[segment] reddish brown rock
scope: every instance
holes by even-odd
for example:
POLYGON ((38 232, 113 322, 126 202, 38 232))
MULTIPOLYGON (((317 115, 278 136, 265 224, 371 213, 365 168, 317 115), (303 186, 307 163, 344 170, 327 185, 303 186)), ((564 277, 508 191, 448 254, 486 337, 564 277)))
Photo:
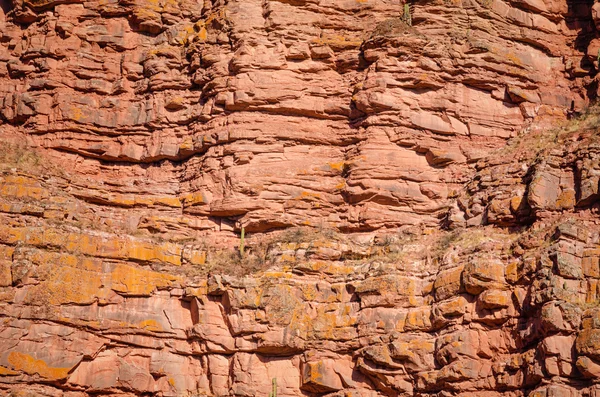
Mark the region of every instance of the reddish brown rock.
POLYGON ((402 1, 287 1, 235 0, 87 1, 15 0, 0 3, 0 396, 255 396, 270 393, 274 384, 277 396, 549 396, 598 396, 599 353, 600 249, 597 210, 600 155, 595 114, 561 125, 597 97, 600 18, 597 5, 549 1, 412 2, 407 9, 402 1))

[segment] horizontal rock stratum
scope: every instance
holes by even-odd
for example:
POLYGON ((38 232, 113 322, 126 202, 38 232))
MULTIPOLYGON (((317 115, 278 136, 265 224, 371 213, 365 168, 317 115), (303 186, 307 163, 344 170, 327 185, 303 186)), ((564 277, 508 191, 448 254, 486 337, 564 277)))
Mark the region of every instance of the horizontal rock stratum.
POLYGON ((141 397, 244 396, 329 396, 600 397, 600 138, 600 110, 592 105, 597 98, 600 55, 600 6, 591 2, 558 0, 440 0, 403 2, 399 0, 0 0, 0 396, 88 397, 95 396, 141 397))

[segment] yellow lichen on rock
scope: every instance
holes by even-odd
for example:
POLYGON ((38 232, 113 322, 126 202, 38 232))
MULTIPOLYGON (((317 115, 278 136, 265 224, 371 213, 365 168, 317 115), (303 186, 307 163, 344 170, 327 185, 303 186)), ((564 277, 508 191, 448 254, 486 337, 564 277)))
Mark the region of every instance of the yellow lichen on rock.
POLYGON ((62 266, 55 268, 50 264, 45 267, 47 278, 39 284, 29 290, 26 297, 26 302, 38 304, 49 304, 53 305, 72 304, 90 304, 96 301, 101 294, 102 280, 101 275, 96 272, 84 270, 72 267, 62 266))
POLYGON ((157 289, 165 288, 173 285, 179 278, 165 273, 160 273, 131 266, 116 264, 111 272, 106 274, 104 281, 106 286, 111 289, 122 294, 132 296, 148 296, 157 289))
POLYGON ((51 367, 44 361, 40 359, 36 359, 28 354, 14 351, 8 354, 8 361, 15 370, 22 371, 30 375, 37 375, 48 380, 58 380, 66 378, 72 367, 51 367))

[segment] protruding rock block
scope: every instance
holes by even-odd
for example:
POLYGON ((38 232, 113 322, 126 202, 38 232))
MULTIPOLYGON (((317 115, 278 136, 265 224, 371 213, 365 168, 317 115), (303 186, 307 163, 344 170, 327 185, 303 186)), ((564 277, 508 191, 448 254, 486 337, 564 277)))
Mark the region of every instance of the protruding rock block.
POLYGON ((465 266, 463 273, 462 278, 466 291, 473 295, 477 295, 488 289, 506 289, 507 285, 505 279, 505 266, 502 261, 492 257, 483 256, 481 257, 473 257, 465 266))
POLYGON ((343 389, 344 387, 342 380, 334 368, 335 364, 335 360, 322 360, 315 362, 308 362, 302 365, 302 389, 310 392, 321 393, 337 391, 343 389))

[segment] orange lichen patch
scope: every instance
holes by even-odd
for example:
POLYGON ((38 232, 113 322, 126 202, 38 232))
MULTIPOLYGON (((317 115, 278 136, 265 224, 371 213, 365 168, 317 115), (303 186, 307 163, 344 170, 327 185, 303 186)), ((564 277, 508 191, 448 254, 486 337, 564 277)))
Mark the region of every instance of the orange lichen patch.
POLYGON ((208 33, 207 29, 203 26, 202 26, 199 31, 197 37, 203 42, 205 42, 208 38, 208 33))
POLYGON ((57 316, 57 320, 62 323, 69 324, 80 327, 88 327, 94 329, 99 330, 103 328, 101 323, 99 321, 95 320, 89 320, 73 318, 57 316))
POLYGON ((462 296, 458 295, 453 298, 437 303, 436 308, 437 312, 444 316, 455 316, 460 315, 465 313, 467 302, 462 296))
POLYGON ((304 268, 310 269, 310 270, 326 274, 344 275, 348 275, 353 273, 356 269, 352 266, 345 265, 338 263, 329 262, 323 261, 310 261, 300 265, 304 268))
POLYGON ((194 142, 192 138, 190 137, 184 137, 182 141, 180 142, 179 147, 179 151, 182 152, 186 151, 190 151, 194 149, 194 142))
POLYGON ((0 186, 0 196, 6 197, 25 198, 29 198, 37 200, 41 200, 44 195, 45 190, 41 188, 32 186, 20 185, 5 184, 5 185, 0 186))
POLYGON ((285 253, 281 255, 279 259, 282 262, 294 262, 296 261, 296 257, 294 255, 285 253))
POLYGON ((207 251, 193 250, 190 255, 186 258, 191 264, 196 265, 202 265, 206 264, 207 256, 207 251))
POLYGON ((430 316, 431 318, 431 311, 429 307, 424 307, 415 309, 408 312, 404 326, 404 331, 409 330, 422 330, 431 327, 430 316))
POLYGON ((156 261, 169 263, 175 265, 181 265, 181 255, 182 247, 176 244, 170 243, 163 243, 159 245, 155 245, 150 243, 132 240, 129 240, 125 245, 125 249, 128 257, 135 260, 148 261, 156 261))
POLYGON ((417 286, 415 280, 406 276, 396 275, 390 275, 388 276, 383 276, 370 278, 357 285, 356 291, 359 293, 369 293, 373 292, 381 294, 385 294, 390 293, 404 295, 414 295, 417 286))
POLYGON ((72 267, 84 270, 96 272, 101 272, 102 268, 102 262, 100 259, 88 258, 66 253, 60 253, 41 250, 32 250, 28 252, 29 260, 41 266, 51 264, 52 267, 61 266, 72 267))
POLYGON ((302 243, 292 242, 284 242, 280 244, 280 249, 288 251, 289 250, 295 250, 299 248, 303 248, 307 248, 308 246, 307 244, 303 244, 307 247, 303 247, 303 245, 302 243))
POLYGON ((338 184, 335 185, 334 189, 337 190, 341 190, 345 188, 346 186, 346 182, 345 180, 341 180, 338 184))
POLYGON ((48 197, 49 195, 48 191, 39 186, 38 180, 18 175, 6 175, 0 182, 0 196, 22 198, 29 198, 37 200, 48 197))
POLYGON ((515 196, 510 199, 510 207, 511 211, 516 212, 519 208, 522 202, 523 198, 522 196, 515 196))
POLYGON ((12 247, 4 246, 0 246, 0 260, 12 260, 12 256, 14 252, 14 248, 12 247))
POLYGON ((339 161, 341 162, 331 162, 327 163, 327 164, 332 171, 342 172, 346 164, 344 161, 339 161))
POLYGON ((119 264, 107 275, 106 285, 110 288, 117 292, 132 296, 148 296, 157 289, 169 287, 179 280, 177 277, 168 274, 160 273, 125 265, 119 264))
POLYGON ((207 202, 205 195, 201 192, 195 192, 185 195, 184 195, 180 198, 183 202, 185 208, 186 207, 201 204, 206 204, 207 202))
POLYGON ((8 361, 14 369, 25 372, 29 375, 37 374, 40 376, 49 380, 58 380, 66 378, 72 367, 52 367, 42 360, 35 359, 35 358, 28 354, 13 351, 8 356, 8 361))
POLYGON ((79 121, 83 119, 83 112, 81 108, 74 105, 70 105, 69 112, 71 114, 66 116, 74 121, 79 121))
POLYGON ((363 42, 362 38, 358 36, 347 36, 340 34, 326 34, 321 37, 312 40, 313 43, 319 45, 326 45, 330 47, 335 50, 342 50, 359 48, 363 42))
POLYGON ((396 350, 403 351, 405 346, 407 350, 413 352, 418 351, 422 351, 432 353, 435 351, 435 344, 434 340, 430 340, 418 338, 408 341, 410 342, 406 342, 400 343, 395 345, 396 350))
POLYGON ((373 294, 381 296, 386 296, 393 300, 398 296, 402 296, 406 298, 408 302, 411 306, 418 306, 422 303, 423 297, 422 284, 412 278, 399 275, 390 275, 388 276, 376 277, 370 278, 357 285, 356 292, 364 294, 373 294))
POLYGON ((144 196, 132 195, 115 194, 107 198, 107 201, 112 204, 123 207, 127 207, 144 206, 148 207, 158 205, 166 206, 176 208, 180 208, 181 204, 180 200, 176 197, 167 196, 161 197, 148 197, 144 196))
POLYGON ((158 56, 165 56, 169 58, 171 58, 169 55, 171 47, 167 46, 157 46, 145 52, 145 56, 146 58, 150 58, 158 56))
POLYGON ((155 320, 153 319, 150 319, 142 321, 138 324, 138 327, 143 329, 146 330, 154 332, 159 332, 163 331, 163 327, 155 320))
POLYGON ((102 281, 100 274, 71 267, 62 266, 55 269, 50 265, 46 267, 47 279, 38 285, 29 290, 25 300, 32 303, 57 305, 68 304, 90 304, 96 301, 101 293, 102 281))
POLYGON ((144 1, 137 3, 133 11, 133 15, 142 22, 150 20, 161 23, 161 13, 175 13, 180 10, 182 6, 181 1, 175 0, 144 0, 144 1))
POLYGON ((318 193, 310 192, 306 191, 302 191, 295 199, 302 200, 312 201, 314 200, 321 199, 321 195, 318 193))
POLYGON ((518 281, 519 277, 519 262, 515 260, 508 262, 505 269, 505 276, 506 280, 510 283, 514 283, 518 281))
POLYGON ((574 207, 576 203, 575 191, 573 190, 564 190, 566 191, 562 191, 558 198, 556 202, 556 207, 562 209, 569 209, 574 207))
POLYGON ((167 274, 155 272, 121 264, 115 266, 109 273, 105 273, 101 260, 92 258, 82 258, 72 255, 39 251, 31 253, 32 262, 39 264, 38 272, 39 276, 43 281, 30 289, 26 297, 26 301, 53 305, 70 304, 90 304, 96 301, 101 301, 107 297, 110 289, 127 295, 140 296, 148 296, 157 289, 170 286, 179 279, 167 274))
POLYGON ((16 294, 17 289, 15 288, 3 288, 5 289, 0 289, 0 302, 13 302, 16 294))
POLYGON ((4 244, 13 245, 18 242, 26 243, 33 246, 41 245, 43 242, 43 235, 40 228, 25 228, 15 227, 13 223, 12 225, 0 224, 0 244, 4 244))
POLYGON ((317 284, 307 283, 299 286, 302 293, 303 299, 305 301, 311 302, 311 301, 327 303, 332 303, 341 302, 342 298, 341 289, 332 287, 327 289, 320 289, 317 284))
POLYGON ((508 60, 512 63, 517 66, 524 66, 523 63, 522 59, 516 54, 512 52, 508 52, 504 54, 507 60, 508 60))
POLYGON ((303 295, 303 300, 308 301, 314 301, 317 297, 319 293, 319 291, 317 291, 317 289, 316 285, 315 285, 309 284, 311 285, 305 285, 301 288, 303 295))
MULTIPOLYGON (((133 11, 133 15, 138 19, 143 20, 154 19, 158 21, 160 21, 161 18, 160 13, 157 12, 151 8, 147 7, 149 8, 137 8, 133 11)), ((161 10, 156 10, 159 11, 161 10)))
POLYGON ((38 213, 46 213, 42 207, 27 203, 17 202, 19 203, 0 203, 0 212, 7 213, 27 214, 38 213))
POLYGON ((260 307, 265 289, 266 288, 256 286, 246 288, 243 292, 239 290, 233 290, 229 295, 229 299, 233 302, 236 307, 252 308, 255 309, 260 307))
POLYGON ((316 313, 313 309, 312 315, 301 305, 296 306, 293 311, 293 315, 289 324, 289 328, 304 338, 315 340, 348 340, 352 339, 356 336, 354 327, 358 322, 357 316, 352 314, 352 308, 350 303, 344 303, 342 304, 323 304, 316 306, 316 313))
POLYGON ((0 260, 0 287, 7 287, 12 285, 12 276, 11 269, 12 261, 0 260))
POLYGON ((225 7, 215 12, 211 12, 204 22, 205 25, 209 25, 211 23, 216 20, 219 21, 224 21, 226 18, 226 9, 225 7))
POLYGON ((20 373, 15 371, 14 371, 2 366, 0 366, 0 376, 8 376, 17 375, 20 373))
POLYGON ((339 244, 336 242, 322 238, 317 240, 316 240, 311 244, 313 248, 337 248, 339 244))
POLYGON ((482 294, 479 297, 480 302, 483 303, 483 307, 488 308, 504 308, 509 306, 512 300, 511 294, 509 292, 505 291, 490 289, 492 290, 487 290, 482 294))
POLYGON ((291 279, 293 274, 280 271, 268 271, 263 274, 263 277, 266 279, 270 278, 275 280, 290 279, 291 279))
POLYGON ((182 205, 181 201, 176 197, 172 197, 168 196, 166 197, 160 197, 154 198, 154 203, 157 204, 175 208, 180 208, 182 205))
POLYGON ((192 296, 196 297, 201 298, 207 295, 208 291, 207 281, 203 279, 202 283, 204 284, 199 287, 186 287, 185 292, 185 296, 191 297, 192 296))
POLYGON ((260 295, 260 307, 264 307, 269 321, 275 324, 284 325, 290 324, 295 316, 298 310, 305 311, 301 308, 303 307, 302 302, 296 294, 292 286, 283 284, 266 286, 260 295))
POLYGON ((43 229, 39 228, 4 228, 0 225, 0 241, 10 245, 19 242, 24 242, 36 246, 51 246, 64 249, 69 252, 93 256, 144 261, 164 262, 174 265, 181 265, 181 257, 182 247, 177 244, 169 243, 155 244, 150 242, 131 239, 125 239, 114 236, 100 236, 84 233, 70 233, 50 228, 43 229))
POLYGON ((326 368, 323 362, 319 360, 319 362, 310 363, 306 363, 303 376, 304 378, 304 382, 307 383, 312 382, 320 385, 323 381, 324 375, 326 368))
POLYGON ((185 44, 190 36, 194 34, 195 30, 195 24, 191 23, 186 23, 181 29, 178 33, 178 37, 176 38, 182 43, 180 44, 185 44))
POLYGON ((585 303, 588 304, 594 304, 598 302, 598 280, 593 279, 589 278, 586 287, 586 291, 585 303))
POLYGON ((71 243, 78 244, 80 241, 79 236, 73 235, 69 236, 69 234, 63 232, 57 229, 49 228, 45 229, 31 229, 30 235, 34 235, 40 233, 44 245, 48 245, 58 247, 66 243, 69 250, 68 244, 71 243))
POLYGON ((135 197, 131 195, 112 195, 106 200, 115 205, 116 205, 124 207, 132 207, 135 205, 136 201, 135 202, 135 197))

